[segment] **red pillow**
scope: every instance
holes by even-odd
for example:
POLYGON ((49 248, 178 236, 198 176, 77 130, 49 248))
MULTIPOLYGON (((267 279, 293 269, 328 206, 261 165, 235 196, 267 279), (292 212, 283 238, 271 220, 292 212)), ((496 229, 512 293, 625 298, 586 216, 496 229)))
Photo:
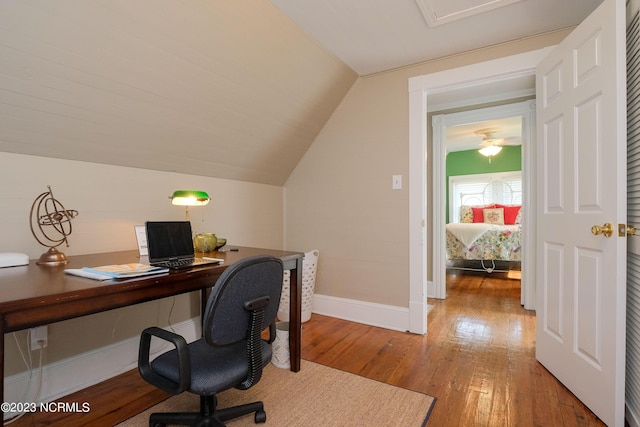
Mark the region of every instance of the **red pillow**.
POLYGON ((515 224, 516 218, 521 208, 522 207, 518 205, 514 206, 496 204, 496 208, 504 208, 504 219, 505 225, 511 225, 515 224))
POLYGON ((494 204, 490 204, 492 205, 488 205, 480 207, 472 207, 473 221, 473 223, 483 223, 484 221, 484 212, 483 212, 485 208, 494 208, 497 206, 494 204))

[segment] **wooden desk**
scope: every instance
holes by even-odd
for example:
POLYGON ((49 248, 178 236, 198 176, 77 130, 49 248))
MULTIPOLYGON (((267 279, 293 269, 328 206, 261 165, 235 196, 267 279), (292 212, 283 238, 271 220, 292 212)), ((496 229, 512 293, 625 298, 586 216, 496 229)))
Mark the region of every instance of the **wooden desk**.
MULTIPOLYGON (((65 274, 63 269, 138 262, 138 251, 128 251, 75 256, 69 258, 69 263, 65 266, 55 267, 37 266, 33 260, 26 266, 0 268, 0 329, 3 333, 0 342, 0 371, 4 379, 4 333, 21 330, 122 307, 194 291, 202 291, 206 296, 206 288, 213 286, 220 275, 230 265, 246 257, 264 254, 273 255, 283 260, 285 269, 291 271, 290 312, 290 347, 291 371, 300 371, 301 333, 301 297, 303 253, 243 247, 239 247, 237 252, 214 252, 208 256, 225 259, 224 264, 169 272, 162 275, 141 277, 123 280, 96 281, 65 274)), ((0 385, 0 402, 4 401, 4 381, 0 385)), ((202 298, 202 305, 206 304, 206 298, 202 298)))

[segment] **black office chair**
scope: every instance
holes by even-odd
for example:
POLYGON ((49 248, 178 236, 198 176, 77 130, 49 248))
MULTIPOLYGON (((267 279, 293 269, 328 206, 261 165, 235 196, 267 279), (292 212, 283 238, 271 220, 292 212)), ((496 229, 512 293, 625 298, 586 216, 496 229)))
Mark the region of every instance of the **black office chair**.
POLYGON ((220 277, 213 288, 203 318, 203 338, 188 344, 180 335, 155 327, 145 329, 141 336, 138 366, 142 378, 153 385, 173 394, 189 391, 200 396, 200 413, 155 413, 150 416, 150 426, 162 426, 168 424, 208 426, 224 426, 223 421, 255 412, 255 423, 266 422, 266 415, 262 401, 218 410, 216 393, 235 387, 242 390, 249 388, 260 380, 263 367, 270 363, 272 352, 269 344, 275 337, 275 319, 281 294, 283 273, 282 261, 272 256, 255 256, 237 262, 227 268, 220 277), (149 354, 151 340, 154 336, 173 343, 175 349, 162 354, 151 362, 149 354), (261 333, 268 325, 270 329, 270 338, 267 342, 261 338, 261 333))

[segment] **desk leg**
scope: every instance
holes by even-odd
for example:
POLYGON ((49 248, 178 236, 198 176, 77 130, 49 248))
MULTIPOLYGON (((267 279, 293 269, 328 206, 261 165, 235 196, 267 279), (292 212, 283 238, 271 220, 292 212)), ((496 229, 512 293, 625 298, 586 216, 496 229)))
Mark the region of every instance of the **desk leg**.
POLYGON ((291 371, 296 372, 300 371, 301 357, 301 314, 302 284, 302 273, 303 269, 302 265, 303 259, 301 256, 296 262, 296 268, 291 270, 290 281, 290 308, 289 312, 290 322, 289 333, 290 355, 290 367, 291 371))

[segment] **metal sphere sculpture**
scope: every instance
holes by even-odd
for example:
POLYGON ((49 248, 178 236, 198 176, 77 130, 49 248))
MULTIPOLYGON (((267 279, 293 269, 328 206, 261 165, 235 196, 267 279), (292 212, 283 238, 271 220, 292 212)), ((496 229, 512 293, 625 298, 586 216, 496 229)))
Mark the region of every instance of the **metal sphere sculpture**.
POLYGON ((54 197, 50 186, 47 186, 48 191, 41 194, 35 199, 32 205, 30 213, 30 225, 31 231, 35 239, 42 245, 50 249, 42 255, 36 263, 40 265, 46 265, 53 266, 66 264, 68 261, 65 255, 55 248, 64 243, 69 248, 68 237, 72 231, 71 219, 78 215, 78 211, 65 209, 65 207, 54 197))

